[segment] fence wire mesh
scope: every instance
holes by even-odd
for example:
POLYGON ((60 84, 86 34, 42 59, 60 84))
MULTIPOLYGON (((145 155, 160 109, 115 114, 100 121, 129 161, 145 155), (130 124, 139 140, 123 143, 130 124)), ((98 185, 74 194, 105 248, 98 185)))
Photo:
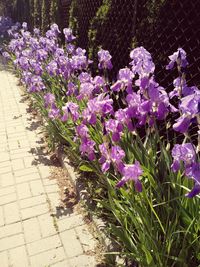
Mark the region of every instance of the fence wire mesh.
MULTIPOLYGON (((77 23, 78 45, 86 49, 94 57, 99 46, 110 51, 113 57, 112 61, 114 67, 111 74, 114 79, 118 70, 123 67, 128 66, 130 61, 129 56, 130 50, 134 47, 142 45, 151 53, 157 67, 158 79, 163 85, 168 86, 172 83, 171 75, 164 69, 168 61, 167 57, 181 47, 187 52, 190 65, 188 69, 188 76, 189 84, 200 86, 200 15, 199 17, 200 4, 200 0, 184 0, 180 1, 172 0, 83 0, 71 0, 69 2, 75 2, 77 8, 75 14, 77 23)), ((63 21, 67 18, 63 16, 63 21)))
POLYGON ((192 1, 187 0, 181 1, 169 0, 164 3, 161 7, 157 18, 150 28, 146 27, 146 30, 141 30, 138 27, 138 40, 140 44, 146 47, 153 56, 155 62, 157 67, 158 76, 160 80, 166 84, 164 85, 169 85, 171 81, 171 73, 162 68, 167 64, 167 57, 177 50, 178 47, 182 47, 187 53, 188 60, 190 64, 188 68, 187 81, 192 85, 200 86, 200 18, 199 14, 200 6, 200 1, 196 0, 192 1))
POLYGON ((78 45, 82 47, 88 49, 88 34, 90 23, 90 22, 95 15, 98 9, 101 5, 102 4, 102 0, 86 0, 88 1, 82 0, 77 0, 78 10, 77 18, 78 24, 78 45))

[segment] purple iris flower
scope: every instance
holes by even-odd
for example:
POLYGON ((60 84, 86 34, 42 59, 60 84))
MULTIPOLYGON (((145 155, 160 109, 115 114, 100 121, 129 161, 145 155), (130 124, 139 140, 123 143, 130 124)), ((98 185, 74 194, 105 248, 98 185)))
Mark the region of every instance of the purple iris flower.
POLYGON ((170 62, 166 67, 166 69, 173 69, 173 68, 176 62, 181 68, 185 68, 188 64, 188 61, 186 59, 186 53, 182 48, 178 48, 177 52, 173 53, 170 57, 169 55, 170 62))
POLYGON ((108 94, 106 97, 104 94, 100 94, 96 99, 97 100, 96 105, 97 103, 97 110, 99 110, 99 114, 104 115, 109 114, 113 115, 114 114, 113 107, 113 100, 109 98, 108 94))
POLYGON ((22 30, 21 32, 23 39, 23 40, 25 43, 29 42, 29 41, 31 37, 31 33, 28 31, 26 31, 22 30))
POLYGON ((49 75, 51 76, 58 75, 59 74, 58 65, 56 61, 55 60, 51 60, 53 61, 50 61, 48 65, 47 64, 46 69, 49 75))
POLYGON ((119 110, 115 112, 115 118, 123 124, 127 126, 129 131, 134 131, 135 129, 131 120, 129 116, 128 115, 128 108, 124 108, 126 109, 119 109, 119 110))
POLYGON ((86 52, 86 50, 79 47, 77 49, 76 47, 75 54, 78 56, 85 56, 86 52))
POLYGON ((22 51, 21 54, 22 56, 27 57, 31 59, 31 58, 33 55, 31 49, 26 49, 22 51))
POLYGON ((199 194, 200 192, 200 183, 198 182, 199 183, 195 182, 195 184, 193 188, 190 192, 186 194, 186 197, 191 198, 192 198, 199 194))
POLYGON ((193 94, 190 94, 182 98, 180 102, 179 107, 181 111, 182 115, 173 126, 173 129, 176 131, 183 133, 187 132, 188 129, 190 125, 192 119, 196 117, 199 113, 200 97, 200 91, 197 89, 196 89, 193 94))
POLYGON ((99 162, 102 166, 101 169, 103 173, 107 172, 109 170, 111 162, 110 156, 108 151, 107 144, 103 143, 104 144, 99 145, 99 149, 101 154, 101 159, 100 157, 99 162))
POLYGON ((65 93, 69 96, 74 95, 76 96, 78 93, 78 89, 76 85, 72 82, 69 81, 67 87, 67 93, 65 93))
POLYGON ((98 65, 99 69, 112 69, 113 65, 112 67, 111 59, 112 57, 109 52, 109 51, 101 49, 98 53, 99 64, 98 65))
POLYGON ((50 29, 57 34, 61 33, 60 32, 58 25, 54 23, 54 24, 51 25, 50 29))
POLYGON ((196 154, 193 145, 190 143, 186 143, 184 144, 180 144, 182 145, 177 144, 173 147, 172 151, 173 163, 171 167, 174 172, 177 172, 180 168, 180 162, 182 161, 184 164, 185 169, 186 169, 192 166, 196 159, 196 154))
POLYGON ((182 92, 183 96, 186 96, 197 93, 198 95, 199 93, 199 89, 195 86, 188 87, 187 84, 185 87, 184 85, 182 92))
POLYGON ((34 75, 34 76, 31 77, 30 85, 29 86, 28 91, 31 92, 37 92, 45 89, 45 86, 41 77, 39 76, 34 75))
POLYGON ((117 146, 113 146, 111 147, 110 156, 112 161, 114 165, 120 173, 122 173, 124 168, 124 164, 122 160, 125 158, 125 153, 123 149, 121 147, 117 146))
POLYGON ((100 153, 101 153, 101 157, 99 161, 102 166, 101 168, 103 173, 107 172, 110 168, 111 161, 113 164, 115 168, 121 173, 124 166, 124 165, 122 161, 125 156, 125 152, 123 151, 121 147, 117 146, 113 146, 109 149, 107 144, 106 143, 102 143, 104 144, 99 145, 100 153))
POLYGON ((121 83, 122 81, 123 86, 127 87, 126 91, 128 92, 126 93, 132 93, 132 82, 135 75, 134 74, 129 68, 123 68, 125 69, 120 69, 119 71, 118 78, 121 83))
POLYGON ((123 68, 125 69, 121 69, 119 70, 118 79, 122 81, 126 86, 130 83, 132 83, 132 81, 135 75, 134 74, 129 68, 123 68))
POLYGON ((50 40, 56 40, 58 36, 58 35, 60 32, 60 31, 57 24, 52 24, 50 28, 51 29, 46 32, 46 37, 50 40))
POLYGON ((136 80, 135 83, 136 86, 140 87, 140 90, 142 93, 145 92, 149 84, 150 79, 149 76, 140 76, 139 79, 136 80))
POLYGON ((97 118, 95 112, 92 112, 89 108, 85 108, 87 109, 83 110, 82 114, 83 120, 84 123, 88 123, 92 125, 95 125, 97 121, 97 118))
POLYGON ((154 102, 158 102, 161 100, 159 99, 160 93, 160 89, 159 85, 154 81, 152 79, 149 83, 148 87, 147 91, 148 89, 148 95, 150 99, 154 102))
POLYGON ((106 131, 112 134, 112 138, 113 142, 117 142, 121 140, 120 139, 123 129, 123 125, 118 121, 113 119, 110 119, 106 121, 105 124, 106 131))
POLYGON ((22 27, 26 32, 27 28, 27 23, 25 22, 22 23, 22 27))
POLYGON ((118 80, 111 86, 111 90, 117 92, 118 92, 123 89, 123 88, 128 87, 127 90, 128 93, 132 93, 132 81, 134 77, 134 75, 132 71, 128 68, 123 68, 125 69, 120 69, 118 76, 118 80))
POLYGON ((40 34, 40 29, 36 28, 33 29, 34 35, 38 37, 40 34))
POLYGON ((90 74, 86 72, 81 72, 81 73, 78 77, 78 78, 81 84, 82 83, 91 82, 92 78, 90 74))
POLYGON ((123 87, 123 85, 122 81, 119 80, 115 82, 110 88, 111 90, 115 92, 119 92, 123 87))
POLYGON ((191 143, 187 143, 180 145, 176 144, 172 150, 173 163, 171 167, 174 172, 178 171, 180 169, 180 165, 181 161, 184 163, 185 173, 186 176, 194 180, 194 186, 192 190, 188 193, 185 195, 190 198, 191 198, 195 196, 200 193, 200 163, 196 163, 196 155, 194 147, 191 143))
POLYGON ((8 47, 9 51, 14 52, 15 52, 17 45, 16 46, 17 43, 15 39, 12 39, 9 44, 8 47))
POLYGON ((57 37, 56 33, 54 31, 50 30, 49 29, 46 33, 46 37, 50 39, 55 38, 57 37))
POLYGON ((30 59, 29 61, 30 67, 31 67, 33 72, 34 72, 34 74, 41 76, 43 72, 43 69, 40 62, 38 62, 34 59, 30 59))
MULTIPOLYGON (((142 96, 141 99, 141 103, 138 102, 137 114, 139 115, 137 117, 140 121, 140 114, 141 114, 144 121, 145 121, 145 116, 151 117, 151 116, 155 117, 159 120, 163 120, 167 115, 169 111, 170 110, 174 112, 173 106, 170 104, 168 95, 164 89, 163 87, 159 86, 159 84, 155 81, 153 77, 151 78, 144 77, 144 81, 143 82, 140 78, 136 81, 136 85, 140 86, 140 92, 142 96)), ((131 102, 133 102, 133 97, 130 96, 131 102)), ((149 123, 151 119, 152 118, 150 118, 149 123)))
POLYGON ((48 52, 47 51, 43 49, 40 49, 36 51, 36 59, 40 61, 46 60, 48 56, 48 52))
POLYGON ((26 44, 23 39, 24 38, 19 38, 21 39, 16 40, 16 47, 19 52, 21 52, 24 48, 25 50, 26 44))
POLYGON ((86 155, 90 161, 96 160, 95 159, 95 155, 94 150, 95 142, 87 137, 81 139, 81 143, 80 147, 81 155, 86 155))
POLYGON ((2 55, 4 58, 9 59, 11 58, 10 54, 7 52, 3 52, 2 55))
POLYGON ((180 98, 182 94, 185 96, 191 93, 188 92, 191 91, 189 87, 187 85, 185 79, 178 77, 179 78, 174 79, 173 83, 174 87, 173 92, 172 90, 169 94, 169 97, 172 98, 175 96, 180 96, 180 98))
POLYGON ((76 129, 77 134, 82 138, 80 139, 86 138, 84 137, 89 137, 89 133, 88 135, 89 130, 87 126, 83 124, 81 124, 77 126, 76 129))
POLYGON ((28 71, 30 66, 29 63, 29 59, 26 57, 21 56, 17 61, 17 62, 20 66, 22 70, 27 71, 28 71))
POLYGON ((94 86, 94 94, 100 94, 105 86, 105 79, 104 81, 103 77, 99 76, 95 76, 92 82, 94 86))
POLYGON ((125 167, 123 169, 123 175, 122 179, 118 182, 116 186, 119 188, 123 186, 126 183, 131 180, 134 181, 135 188, 137 192, 141 192, 142 190, 142 185, 139 179, 139 175, 140 177, 143 173, 143 170, 142 170, 138 161, 135 161, 135 164, 129 165, 125 165, 125 167))
POLYGON ((160 102, 157 107, 157 112, 155 114, 158 120, 163 120, 165 119, 167 114, 168 114, 169 110, 165 103, 161 102, 160 102))
POLYGON ((56 48, 55 53, 54 51, 54 55, 56 58, 64 55, 65 51, 64 53, 64 49, 60 48, 56 48))
POLYGON ((134 117, 132 118, 136 117, 138 108, 140 106, 141 102, 141 97, 140 95, 135 93, 134 91, 132 94, 128 94, 126 98, 126 100, 128 104, 128 110, 127 112, 129 113, 130 117, 134 117))
POLYGON ((186 173, 186 175, 187 175, 194 180, 194 186, 192 190, 187 194, 185 195, 190 198, 191 198, 199 194, 200 192, 200 163, 194 163, 192 166, 189 174, 186 173))
POLYGON ((60 111, 54 104, 50 109, 48 113, 48 117, 53 120, 56 119, 60 118, 60 111))
POLYGON ((179 106, 181 110, 183 113, 187 113, 191 115, 195 115, 199 113, 200 96, 200 90, 199 90, 194 93, 186 96, 181 99, 181 102, 179 106))
POLYGON ((177 119, 176 122, 175 124, 174 122, 173 129, 176 131, 182 133, 186 133, 190 125, 191 119, 191 117, 187 115, 183 115, 177 119))
POLYGON ((21 79, 23 83, 27 86, 29 86, 31 83, 31 79, 33 74, 29 71, 23 71, 22 74, 22 79, 21 79))
POLYGON ((8 36, 13 37, 15 39, 17 39, 19 37, 19 33, 16 34, 12 29, 8 29, 10 30, 7 30, 8 36))
POLYGON ((87 57, 82 55, 82 56, 73 55, 71 59, 71 65, 74 70, 79 70, 86 69, 87 65, 88 67, 88 62, 87 57))
POLYGON ((56 58, 56 63, 57 61, 59 71, 57 72, 61 73, 62 76, 66 79, 68 79, 71 73, 71 64, 69 58, 66 56, 60 56, 56 58))
POLYGON ((113 100, 109 98, 108 94, 106 97, 104 93, 101 94, 99 94, 98 97, 93 98, 88 101, 87 107, 82 113, 83 118, 85 122, 85 123, 89 123, 93 125, 96 124, 96 115, 102 116, 103 117, 107 114, 114 114, 113 109, 113 100))
POLYGON ((95 76, 93 80, 94 85, 97 86, 101 87, 102 86, 105 84, 105 79, 104 81, 103 77, 99 76, 95 76))
POLYGON ((39 49, 41 48, 39 42, 37 38, 35 38, 31 37, 30 40, 30 47, 32 50, 32 52, 34 52, 39 49))
POLYGON ((74 55, 75 51, 75 46, 74 45, 69 43, 69 44, 66 45, 66 49, 67 53, 71 54, 69 55, 74 55))
POLYGON ((68 102, 62 109, 64 114, 62 118, 62 121, 64 121, 68 120, 70 114, 72 119, 75 123, 78 120, 79 116, 79 111, 78 113, 79 107, 76 103, 70 102, 68 102))
POLYGON ((52 93, 48 93, 44 95, 45 107, 52 106, 55 102, 55 95, 52 94, 52 93))
POLYGON ((46 48, 46 46, 47 38, 42 36, 40 36, 38 41, 41 48, 46 48))
POLYGON ((145 75, 143 74, 149 75, 149 74, 154 72, 155 68, 155 66, 152 60, 151 55, 144 47, 138 47, 131 51, 130 56, 130 57, 132 60, 133 61, 129 64, 132 65, 132 70, 134 74, 145 75))
POLYGON ((143 100, 140 95, 133 92, 132 94, 128 94, 126 98, 126 99, 128 103, 127 116, 128 114, 129 119, 135 118, 138 119, 138 124, 136 125, 140 126, 145 125, 146 122, 149 115, 152 110, 152 102, 149 100, 143 100))
POLYGON ((113 114, 113 100, 109 98, 109 95, 104 96, 106 95, 104 93, 100 94, 96 97, 88 101, 88 108, 92 111, 90 112, 94 112, 100 115, 111 114, 113 114))
POLYGON ((63 34, 64 32, 66 42, 71 42, 77 38, 73 35, 73 34, 71 29, 69 28, 64 28, 63 30, 63 34))
POLYGON ((54 53, 58 47, 58 44, 57 44, 55 39, 51 39, 45 38, 45 41, 44 48, 46 52, 54 53))
POLYGON ((89 82, 85 82, 86 83, 82 83, 80 86, 80 91, 78 96, 77 97, 78 100, 82 100, 84 98, 91 98, 94 88, 93 84, 89 82))

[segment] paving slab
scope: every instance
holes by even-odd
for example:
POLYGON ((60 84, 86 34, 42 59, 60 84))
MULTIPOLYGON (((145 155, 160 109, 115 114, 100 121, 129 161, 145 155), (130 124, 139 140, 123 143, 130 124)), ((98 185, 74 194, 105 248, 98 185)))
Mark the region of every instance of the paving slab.
POLYGON ((59 188, 56 181, 48 179, 51 173, 48 156, 42 154, 41 149, 41 132, 38 122, 32 118, 30 113, 27 113, 28 105, 24 100, 24 94, 22 90, 18 85, 18 79, 10 72, 6 70, 6 66, 0 57, 0 163, 0 267, 64 267, 87 266, 91 267, 96 266, 95 257, 84 254, 88 249, 92 250, 95 246, 94 239, 90 233, 87 226, 83 220, 82 215, 76 212, 72 212, 61 216, 52 216, 58 208, 59 201, 59 188))

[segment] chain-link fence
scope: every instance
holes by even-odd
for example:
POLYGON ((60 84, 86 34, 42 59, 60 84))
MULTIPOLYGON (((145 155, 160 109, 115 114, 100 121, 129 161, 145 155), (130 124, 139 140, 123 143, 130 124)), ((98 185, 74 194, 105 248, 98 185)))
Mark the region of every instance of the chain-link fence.
POLYGON ((190 64, 188 70, 187 79, 191 85, 200 86, 200 27, 199 29, 200 21, 199 11, 200 9, 200 0, 194 0, 192 1, 188 0, 180 1, 172 0, 168 0, 161 6, 157 17, 155 21, 150 28, 146 27, 146 31, 144 26, 142 31, 139 27, 137 36, 139 44, 145 46, 153 56, 154 60, 156 64, 159 76, 160 81, 163 81, 165 85, 169 85, 172 80, 167 78, 172 75, 162 67, 167 64, 167 57, 177 50, 178 47, 182 47, 187 53, 188 60, 190 64))
MULTIPOLYGON (((167 87, 173 79, 168 80, 169 74, 164 68, 168 61, 167 57, 175 51, 181 46, 187 52, 190 65, 188 69, 188 77, 190 84, 200 85, 200 16, 199 17, 200 4, 200 0, 184 0, 180 1, 174 0, 84 0, 66 0, 68 3, 68 15, 70 12, 69 20, 75 17, 76 25, 76 31, 78 35, 78 45, 86 49, 92 58, 94 58, 99 47, 109 50, 113 57, 112 61, 114 66, 112 73, 112 77, 116 77, 117 71, 121 68, 128 65, 130 60, 129 57, 130 50, 134 47, 143 45, 152 55, 157 67, 158 80, 167 87), (69 10, 73 3, 75 12, 69 10)), ((62 19, 66 21, 64 14, 62 19)))
POLYGON ((62 29, 68 26, 69 20, 69 15, 71 14, 69 14, 71 2, 71 0, 61 0, 60 6, 61 6, 60 10, 60 14, 59 14, 61 19, 60 20, 60 25, 59 25, 62 29))

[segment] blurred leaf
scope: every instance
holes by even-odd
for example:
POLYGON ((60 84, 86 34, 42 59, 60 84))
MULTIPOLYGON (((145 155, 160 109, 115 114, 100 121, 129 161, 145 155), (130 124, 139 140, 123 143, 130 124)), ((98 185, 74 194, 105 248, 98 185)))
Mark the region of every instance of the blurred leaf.
POLYGON ((79 168, 81 171, 86 172, 94 172, 94 170, 91 166, 87 165, 83 164, 85 165, 81 165, 79 168))

